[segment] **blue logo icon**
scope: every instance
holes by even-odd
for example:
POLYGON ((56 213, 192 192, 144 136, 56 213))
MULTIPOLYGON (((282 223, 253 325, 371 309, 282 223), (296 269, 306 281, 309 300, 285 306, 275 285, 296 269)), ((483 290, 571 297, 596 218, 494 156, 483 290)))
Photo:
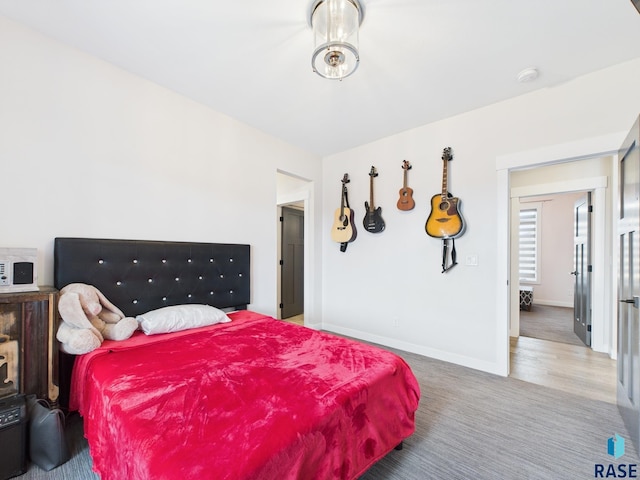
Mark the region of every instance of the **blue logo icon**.
POLYGON ((616 433, 613 437, 609 438, 607 442, 607 453, 617 459, 624 455, 625 451, 625 439, 616 433))

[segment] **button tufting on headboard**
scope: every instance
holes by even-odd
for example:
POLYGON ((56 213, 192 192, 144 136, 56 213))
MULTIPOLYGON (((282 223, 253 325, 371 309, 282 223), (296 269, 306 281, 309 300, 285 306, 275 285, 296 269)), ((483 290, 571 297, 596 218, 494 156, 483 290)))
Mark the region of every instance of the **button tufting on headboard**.
POLYGON ((70 283, 87 283, 95 286, 128 316, 134 316, 153 309, 176 304, 193 303, 209 304, 221 308, 245 308, 250 302, 250 245, 227 244, 75 238, 56 238, 54 246, 54 284, 59 289, 70 283))

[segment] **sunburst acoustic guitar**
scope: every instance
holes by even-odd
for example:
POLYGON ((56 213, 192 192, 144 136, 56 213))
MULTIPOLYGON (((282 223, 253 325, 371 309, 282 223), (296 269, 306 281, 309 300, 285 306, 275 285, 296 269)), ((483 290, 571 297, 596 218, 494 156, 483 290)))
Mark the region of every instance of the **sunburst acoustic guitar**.
POLYGON ((350 182, 347 172, 345 173, 342 180, 341 199, 341 203, 340 208, 336 209, 334 216, 334 220, 331 232, 331 237, 333 241, 341 243, 350 242, 354 240, 357 234, 355 227, 353 224, 354 212, 348 207, 347 198, 347 189, 346 184, 350 182))
POLYGON ((415 202, 413 198, 413 189, 407 186, 407 175, 408 171, 412 168, 411 163, 404 159, 402 166, 403 172, 403 188, 399 192, 400 197, 397 203, 397 209, 404 211, 412 210, 415 206, 415 202))
POLYGON ((457 197, 453 197, 448 191, 448 163, 453 159, 450 146, 444 149, 442 157, 443 163, 442 192, 433 196, 431 200, 431 211, 426 223, 425 227, 427 234, 432 237, 445 239, 452 238, 456 238, 462 235, 465 229, 465 222, 459 210, 460 201, 457 197))

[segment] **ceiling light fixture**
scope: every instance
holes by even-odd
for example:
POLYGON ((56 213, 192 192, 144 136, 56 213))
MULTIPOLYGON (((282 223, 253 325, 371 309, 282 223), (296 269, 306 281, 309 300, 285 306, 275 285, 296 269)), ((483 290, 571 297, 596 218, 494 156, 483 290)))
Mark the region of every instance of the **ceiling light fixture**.
POLYGON ((363 10, 358 0, 317 0, 312 4, 310 20, 314 36, 314 51, 312 57, 312 65, 314 72, 325 78, 341 80, 349 76, 357 69, 359 62, 359 28, 363 19, 363 10))

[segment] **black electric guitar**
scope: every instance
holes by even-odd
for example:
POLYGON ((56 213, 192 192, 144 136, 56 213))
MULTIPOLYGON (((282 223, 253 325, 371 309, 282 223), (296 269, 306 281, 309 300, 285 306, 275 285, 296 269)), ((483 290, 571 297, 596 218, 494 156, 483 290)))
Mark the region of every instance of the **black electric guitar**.
POLYGON ((370 178, 370 201, 365 203, 366 212, 363 221, 364 228, 371 233, 379 233, 383 231, 385 227, 385 223, 381 216, 381 207, 375 208, 374 206, 373 179, 378 176, 378 174, 374 166, 372 166, 369 174, 370 178))
POLYGON ((448 147, 443 150, 443 164, 442 192, 433 196, 431 200, 431 212, 427 220, 425 227, 427 234, 432 237, 446 239, 459 237, 464 233, 465 225, 463 218, 459 211, 459 199, 451 195, 448 191, 447 185, 448 181, 448 162, 452 160, 451 148, 448 147))
POLYGON ((342 180, 341 199, 341 203, 340 208, 336 209, 334 216, 334 221, 331 232, 331 237, 333 241, 340 243, 350 242, 354 240, 357 234, 353 221, 354 213, 348 206, 347 201, 347 189, 346 184, 350 182, 347 172, 345 173, 342 180))
POLYGON ((405 159, 402 166, 403 172, 403 188, 399 192, 399 199, 397 203, 397 209, 404 211, 412 210, 415 206, 415 202, 413 198, 413 189, 407 186, 407 173, 412 167, 410 163, 405 159))

